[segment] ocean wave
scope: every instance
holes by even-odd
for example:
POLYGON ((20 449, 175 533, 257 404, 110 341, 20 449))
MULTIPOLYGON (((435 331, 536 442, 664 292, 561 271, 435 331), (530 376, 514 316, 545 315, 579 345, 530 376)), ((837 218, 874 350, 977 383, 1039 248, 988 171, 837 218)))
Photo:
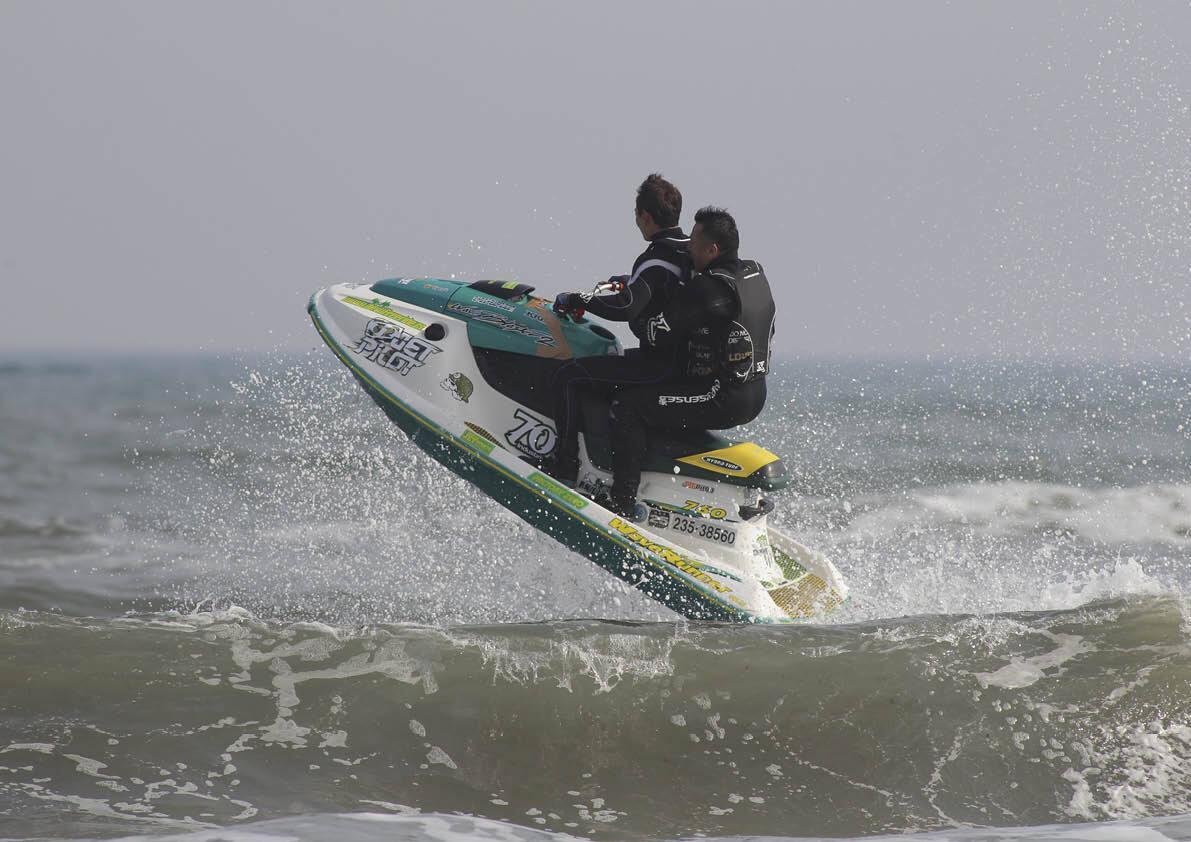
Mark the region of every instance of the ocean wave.
MULTIPOLYGON (((382 840, 421 840, 425 842, 469 842, 478 838, 499 842, 567 842, 580 838, 572 833, 544 831, 515 824, 459 814, 425 813, 402 804, 366 799, 360 803, 367 809, 352 813, 329 813, 244 823, 240 827, 127 837, 124 842, 322 842, 330 838, 347 842, 378 842, 382 840)), ((771 840, 775 842, 1181 842, 1191 839, 1191 816, 1184 815, 1145 821, 1076 824, 994 829, 980 828, 935 832, 857 837, 814 837, 775 835, 742 837, 699 837, 707 842, 741 842, 771 840)))
POLYGON ((0 516, 0 540, 7 538, 74 538, 92 536, 92 531, 85 527, 70 523, 59 517, 51 517, 43 519, 25 519, 9 516, 0 516))
MULTIPOLYGON (((149 564, 177 574, 154 597, 184 601, 216 597, 268 614, 346 622, 410 621, 453 624, 579 617, 668 620, 672 614, 530 527, 420 453, 371 405, 340 366, 319 356, 239 371, 220 397, 219 412, 164 420, 138 455, 146 506, 128 520, 151 524, 141 544, 149 564)), ((844 617, 859 620, 919 613, 988 612, 1064 606, 1120 593, 1178 590, 1177 563, 1191 542, 1187 524, 1190 486, 1155 484, 1115 490, 1019 481, 954 483, 954 477, 997 476, 1007 471, 990 448, 963 450, 968 428, 941 427, 909 451, 870 437, 868 421, 826 446, 836 415, 808 419, 781 410, 799 379, 774 389, 774 407, 759 439, 786 455, 799 488, 809 447, 827 478, 846 471, 856 475, 837 494, 789 492, 778 499, 776 519, 807 544, 831 556, 852 585, 853 601, 844 617), (967 466, 957 472, 927 472, 941 451, 967 466), (946 482, 923 486, 937 474, 946 482)), ((864 418, 888 410, 870 394, 851 395, 845 379, 830 388, 843 388, 864 418)), ((913 433, 898 409, 883 422, 913 433)))
POLYGON ((1184 604, 1175 598, 1138 598, 1098 602, 1069 610, 984 616, 937 616, 875 621, 846 626, 782 628, 704 624, 567 621, 501 626, 340 626, 266 622, 241 609, 84 620, 23 612, 0 614, 0 656, 14 680, 0 687, 0 794, 23 815, 41 814, 40 832, 83 819, 110 832, 139 832, 145 821, 229 824, 397 804, 595 838, 761 835, 855 835, 1110 820, 1136 821, 1191 810, 1190 639, 1184 604))
POLYGON ((852 536, 877 537, 955 526, 976 533, 997 536, 1045 533, 1061 537, 1077 537, 1104 544, 1141 545, 1163 544, 1183 548, 1191 547, 1191 485, 1154 484, 1130 488, 1084 488, 1057 484, 1004 481, 961 484, 934 489, 914 490, 896 496, 864 497, 848 507, 856 510, 847 527, 852 536))

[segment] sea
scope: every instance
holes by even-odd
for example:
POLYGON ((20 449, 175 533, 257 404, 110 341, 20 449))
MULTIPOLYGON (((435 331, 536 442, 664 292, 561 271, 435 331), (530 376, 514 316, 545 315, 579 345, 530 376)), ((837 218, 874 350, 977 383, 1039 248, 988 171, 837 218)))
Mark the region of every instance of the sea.
POLYGON ((741 434, 782 455, 794 480, 772 516, 783 528, 833 559, 851 585, 850 602, 818 623, 780 628, 685 621, 541 534, 421 453, 382 415, 326 350, 265 355, 8 354, 0 358, 0 839, 276 840, 523 840, 852 839, 1146 842, 1191 839, 1191 367, 1166 363, 784 359, 776 366, 765 413, 741 434))

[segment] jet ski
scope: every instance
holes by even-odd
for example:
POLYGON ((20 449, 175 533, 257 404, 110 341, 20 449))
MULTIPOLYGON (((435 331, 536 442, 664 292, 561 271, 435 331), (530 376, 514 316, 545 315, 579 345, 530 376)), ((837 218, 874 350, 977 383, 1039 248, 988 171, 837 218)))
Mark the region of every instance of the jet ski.
POLYGON ((470 283, 436 278, 402 277, 362 285, 340 284, 315 292, 307 309, 321 337, 385 413, 417 446, 530 524, 681 615, 696 620, 774 623, 805 621, 829 612, 847 599, 847 587, 833 563, 767 523, 773 496, 789 483, 781 458, 754 443, 732 440, 708 431, 652 431, 639 494, 639 518, 629 519, 596 503, 597 491, 611 485, 611 456, 606 403, 593 396, 585 403, 579 481, 574 489, 557 481, 540 468, 556 441, 549 381, 553 372, 569 358, 622 353, 612 332, 589 319, 560 316, 526 284, 486 279, 470 283))

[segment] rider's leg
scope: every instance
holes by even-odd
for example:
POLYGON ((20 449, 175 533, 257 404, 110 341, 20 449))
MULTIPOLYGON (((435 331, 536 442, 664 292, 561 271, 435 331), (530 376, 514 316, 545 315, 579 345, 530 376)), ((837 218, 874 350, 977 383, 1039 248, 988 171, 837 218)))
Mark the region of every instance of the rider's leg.
POLYGON ((573 483, 578 471, 578 437, 580 422, 580 403, 578 391, 581 385, 588 380, 589 376, 582 359, 569 361, 560 366, 551 379, 551 387, 554 399, 554 418, 557 436, 554 450, 549 460, 550 471, 556 478, 573 483))
POLYGON ((624 356, 585 357, 572 360, 559 368, 551 379, 551 388, 554 393, 554 414, 557 436, 557 441, 551 463, 554 476, 574 483, 578 470, 578 436, 581 424, 581 390, 595 390, 611 394, 613 390, 623 387, 661 383, 672 376, 672 364, 668 358, 654 354, 649 355, 630 352, 624 356))
POLYGON ((648 428, 679 429, 726 429, 752 421, 760 412, 766 399, 766 386, 763 379, 749 383, 724 386, 717 378, 624 389, 617 392, 610 408, 613 470, 614 476, 612 498, 619 511, 633 511, 648 442, 648 428))
POLYGON ((702 379, 694 381, 620 389, 614 397, 610 410, 613 470, 614 477, 612 497, 620 510, 630 511, 636 498, 648 441, 648 427, 679 429, 713 429, 723 427, 732 412, 718 400, 722 390, 719 380, 702 379))

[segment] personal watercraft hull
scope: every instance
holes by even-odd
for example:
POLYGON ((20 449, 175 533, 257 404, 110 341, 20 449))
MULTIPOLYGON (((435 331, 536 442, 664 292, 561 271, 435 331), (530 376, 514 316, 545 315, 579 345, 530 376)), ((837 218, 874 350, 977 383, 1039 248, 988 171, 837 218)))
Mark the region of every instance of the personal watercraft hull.
POLYGON ((318 292, 310 300, 308 310, 321 337, 390 419, 430 456, 538 529, 685 617, 694 619, 740 622, 790 622, 815 616, 838 605, 847 593, 840 576, 829 562, 769 527, 766 538, 781 573, 764 583, 707 552, 693 552, 644 525, 630 522, 546 475, 528 460, 553 447, 553 429, 547 419, 488 387, 475 359, 477 346, 547 357, 562 357, 595 349, 618 350, 608 334, 558 322, 540 300, 524 295, 517 306, 531 308, 530 319, 513 320, 512 305, 474 295, 461 305, 459 285, 433 279, 414 279, 414 290, 387 288, 401 298, 377 295, 377 287, 342 285, 318 292), (416 305, 418 283, 438 288, 416 305), (490 429, 504 434, 503 443, 490 429))

